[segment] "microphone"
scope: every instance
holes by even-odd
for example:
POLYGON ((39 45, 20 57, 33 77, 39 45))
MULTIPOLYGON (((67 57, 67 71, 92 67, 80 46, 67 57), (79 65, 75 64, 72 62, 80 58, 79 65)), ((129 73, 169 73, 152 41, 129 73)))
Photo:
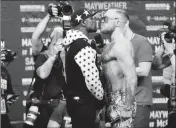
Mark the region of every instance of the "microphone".
POLYGON ((101 34, 99 33, 94 36, 95 41, 99 48, 103 48, 105 45, 101 34))

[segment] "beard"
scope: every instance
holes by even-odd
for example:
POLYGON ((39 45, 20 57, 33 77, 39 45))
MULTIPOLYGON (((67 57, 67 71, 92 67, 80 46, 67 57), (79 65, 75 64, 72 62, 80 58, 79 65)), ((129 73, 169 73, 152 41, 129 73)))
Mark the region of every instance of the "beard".
POLYGON ((111 34, 112 32, 112 30, 105 29, 101 29, 100 32, 104 34, 111 34))
POLYGON ((97 31, 97 27, 93 27, 95 28, 88 29, 89 34, 90 33, 93 33, 97 31))
POLYGON ((101 33, 105 34, 109 34, 113 32, 113 28, 109 26, 105 25, 102 25, 100 30, 101 32, 101 33))
POLYGON ((95 30, 90 30, 88 31, 89 33, 93 33, 97 31, 97 29, 93 29, 95 30))

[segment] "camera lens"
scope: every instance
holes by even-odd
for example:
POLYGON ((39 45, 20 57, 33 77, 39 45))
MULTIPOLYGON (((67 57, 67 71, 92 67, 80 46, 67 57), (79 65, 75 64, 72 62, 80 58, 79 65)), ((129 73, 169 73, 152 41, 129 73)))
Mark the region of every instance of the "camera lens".
POLYGON ((69 5, 65 5, 63 8, 63 14, 66 15, 71 15, 73 11, 71 6, 69 5))
POLYGON ((164 37, 167 42, 168 43, 172 43, 173 35, 174 34, 167 32, 169 33, 166 33, 164 37))
POLYGON ((38 107, 36 106, 31 106, 29 109, 29 111, 26 117, 25 124, 27 124, 31 126, 33 126, 38 114, 38 107))

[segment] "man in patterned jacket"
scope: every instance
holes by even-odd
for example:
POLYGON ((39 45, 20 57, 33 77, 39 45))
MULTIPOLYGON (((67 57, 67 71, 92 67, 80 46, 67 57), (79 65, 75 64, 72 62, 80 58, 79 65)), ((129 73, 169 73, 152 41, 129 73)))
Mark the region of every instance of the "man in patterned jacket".
POLYGON ((66 99, 67 97, 67 109, 68 113, 71 117, 72 121, 72 127, 75 128, 95 128, 96 109, 95 104, 95 99, 102 100, 104 91, 101 84, 99 76, 99 72, 96 65, 96 52, 91 46, 89 42, 90 42, 88 38, 88 33, 97 31, 96 30, 96 24, 95 20, 91 19, 94 14, 91 14, 87 9, 83 8, 84 9, 79 9, 72 14, 71 19, 71 24, 73 28, 72 30, 67 31, 66 36, 64 40, 64 43, 66 47, 66 58, 65 62, 67 85, 65 89, 66 99))

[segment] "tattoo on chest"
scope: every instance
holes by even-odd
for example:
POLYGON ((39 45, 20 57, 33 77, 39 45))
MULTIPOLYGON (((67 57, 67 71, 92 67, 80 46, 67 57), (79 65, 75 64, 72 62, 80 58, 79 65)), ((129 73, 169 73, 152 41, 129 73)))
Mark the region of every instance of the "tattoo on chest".
POLYGON ((111 44, 107 44, 103 50, 102 55, 102 57, 105 56, 111 52, 112 48, 113 47, 115 43, 109 43, 111 44))

